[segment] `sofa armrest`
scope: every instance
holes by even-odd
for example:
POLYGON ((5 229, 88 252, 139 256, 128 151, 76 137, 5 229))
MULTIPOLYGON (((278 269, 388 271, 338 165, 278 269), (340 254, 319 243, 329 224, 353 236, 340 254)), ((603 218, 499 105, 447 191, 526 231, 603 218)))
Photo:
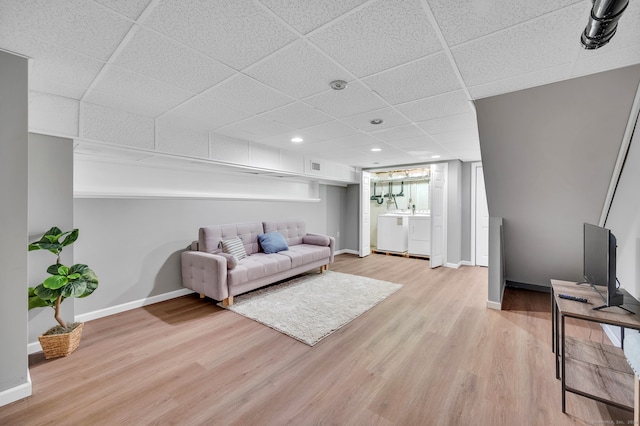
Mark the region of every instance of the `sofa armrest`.
POLYGON ((330 263, 334 263, 335 238, 333 237, 317 234, 307 233, 303 238, 303 243, 308 244, 323 246, 328 246, 330 249, 330 263))
POLYGON ((181 265, 183 286, 189 288, 202 295, 205 295, 213 299, 220 301, 229 297, 227 282, 227 258, 218 255, 195 251, 185 251, 181 253, 181 265))

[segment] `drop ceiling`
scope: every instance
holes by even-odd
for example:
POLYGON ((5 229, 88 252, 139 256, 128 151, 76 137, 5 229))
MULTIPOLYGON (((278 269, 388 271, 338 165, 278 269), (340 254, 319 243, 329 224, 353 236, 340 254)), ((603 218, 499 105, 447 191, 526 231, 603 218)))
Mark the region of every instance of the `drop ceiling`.
POLYGON ((0 5, 0 48, 30 57, 30 129, 93 143, 91 149, 99 153, 101 144, 193 158, 210 158, 217 147, 230 151, 247 143, 363 168, 380 167, 445 159, 480 160, 480 154, 473 100, 620 67, 640 63, 640 1, 631 0, 611 43, 595 51, 582 50, 579 41, 591 8, 590 0, 368 0, 224 0, 212 1, 190 0, 1 0, 0 5), (347 89, 334 91, 328 84, 337 79, 348 81, 347 89), (303 143, 292 144, 291 137, 302 137, 303 143), (371 125, 371 119, 384 119, 383 124, 371 125))

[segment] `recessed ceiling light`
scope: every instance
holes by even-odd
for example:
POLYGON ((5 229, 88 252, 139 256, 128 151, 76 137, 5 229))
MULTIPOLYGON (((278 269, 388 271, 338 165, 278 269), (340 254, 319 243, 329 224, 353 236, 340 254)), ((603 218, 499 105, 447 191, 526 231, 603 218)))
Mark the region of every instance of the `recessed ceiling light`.
POLYGON ((290 142, 299 143, 303 142, 303 139, 300 137, 294 137, 290 140, 292 141, 290 142))
POLYGON ((376 119, 372 119, 370 122, 370 124, 374 125, 378 125, 383 123, 384 121, 383 119, 377 118, 376 119))
POLYGON ((374 152, 380 152, 381 150, 381 148, 371 148, 371 151, 374 152))
POLYGON ((343 80, 335 80, 331 82, 330 83, 330 87, 335 90, 342 90, 346 88, 347 86, 347 82, 343 80))
POLYGON ((442 157, 439 155, 432 155, 431 158, 436 159, 442 157))

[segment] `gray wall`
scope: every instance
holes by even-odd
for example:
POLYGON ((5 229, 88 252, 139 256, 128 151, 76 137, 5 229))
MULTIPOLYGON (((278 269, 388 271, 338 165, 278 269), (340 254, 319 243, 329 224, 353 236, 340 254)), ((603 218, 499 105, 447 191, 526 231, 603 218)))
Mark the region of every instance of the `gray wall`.
POLYGON ((622 287, 628 291, 636 298, 640 298, 640 199, 638 187, 640 180, 640 127, 637 123, 636 128, 622 172, 605 226, 611 229, 617 240, 617 275, 622 287))
POLYGON ((346 231, 343 249, 359 252, 360 237, 359 232, 360 210, 360 205, 359 201, 360 197, 360 185, 355 184, 347 186, 346 196, 347 200, 346 205, 346 214, 343 219, 345 222, 346 231))
MULTIPOLYGON (((28 218, 29 242, 36 241, 51 227, 56 226, 65 231, 73 229, 73 140, 36 134, 28 134, 28 145, 29 182, 28 187, 28 218)), ((56 261, 56 256, 45 250, 30 252, 28 256, 28 286, 36 286, 49 276, 45 270, 56 261)), ((52 309, 47 307, 29 310, 29 343, 38 342, 37 337, 56 324, 52 309)), ((66 322, 74 320, 73 301, 68 299, 62 305, 62 315, 66 322)), ((70 267, 73 263, 73 245, 65 248, 62 253, 61 262, 70 267)))
POLYGON ((345 243, 347 232, 346 220, 345 220, 347 213, 347 191, 345 187, 330 186, 326 186, 327 211, 326 212, 327 234, 335 238, 336 240, 336 250, 341 250, 345 248, 345 243))
POLYGON ((308 232, 325 234, 343 228, 344 218, 335 213, 344 208, 333 204, 341 201, 346 188, 320 186, 321 202, 250 201, 174 199, 121 199, 79 198, 74 201, 74 226, 80 229, 81 237, 75 244, 75 262, 89 264, 99 277, 100 286, 91 297, 75 300, 75 315, 81 315, 182 289, 180 270, 180 252, 197 238, 198 227, 209 225, 277 219, 305 219, 308 232))
POLYGON ((638 65, 475 101, 476 106, 487 197, 490 216, 503 219, 506 280, 549 287, 551 278, 577 280, 582 277, 582 222, 597 223, 599 219, 640 76, 640 66, 638 65))
POLYGON ((27 109, 28 105, 28 59, 0 51, 0 198, 0 222, 2 226, 2 238, 0 238, 0 269, 2 273, 2 297, 0 297, 0 334, 2 342, 0 346, 0 395, 4 394, 0 400, 0 406, 32 393, 28 378, 27 335, 27 299, 26 295, 28 227, 27 221, 28 205, 27 193, 28 189, 28 139, 27 135, 28 117, 27 109))

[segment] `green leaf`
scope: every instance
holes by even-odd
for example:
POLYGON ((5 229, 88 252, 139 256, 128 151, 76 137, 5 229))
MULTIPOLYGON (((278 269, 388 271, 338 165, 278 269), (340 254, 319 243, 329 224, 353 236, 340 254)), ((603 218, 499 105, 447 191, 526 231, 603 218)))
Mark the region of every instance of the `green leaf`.
POLYGON ((34 290, 34 294, 40 298, 44 300, 52 302, 53 305, 56 299, 61 293, 61 291, 57 289, 51 289, 44 286, 44 283, 37 286, 34 290))
POLYGON ((45 281, 41 284, 46 288, 54 290, 58 289, 62 287, 68 283, 68 279, 66 276, 58 275, 53 275, 44 280, 45 281))
POLYGON ((69 269, 67 266, 60 264, 57 269, 57 274, 53 274, 55 275, 66 276, 69 274, 69 269))
POLYGON ((76 273, 75 274, 71 274, 67 275, 67 278, 69 281, 73 281, 78 279, 82 276, 80 274, 76 273))
POLYGON ((56 302, 52 302, 45 300, 41 299, 41 298, 34 294, 32 295, 30 294, 28 298, 28 309, 30 310, 35 308, 51 306, 56 302))
POLYGON ((66 236, 62 242, 62 246, 64 247, 69 245, 76 241, 79 235, 79 231, 77 228, 62 234, 66 236))
POLYGON ((49 266, 47 269, 47 273, 49 273, 51 275, 58 275, 58 267, 61 265, 57 264, 56 264, 49 266))
POLYGON ((87 282, 82 280, 75 280, 77 281, 70 282, 62 288, 62 295, 65 297, 84 297, 87 289, 87 282))

